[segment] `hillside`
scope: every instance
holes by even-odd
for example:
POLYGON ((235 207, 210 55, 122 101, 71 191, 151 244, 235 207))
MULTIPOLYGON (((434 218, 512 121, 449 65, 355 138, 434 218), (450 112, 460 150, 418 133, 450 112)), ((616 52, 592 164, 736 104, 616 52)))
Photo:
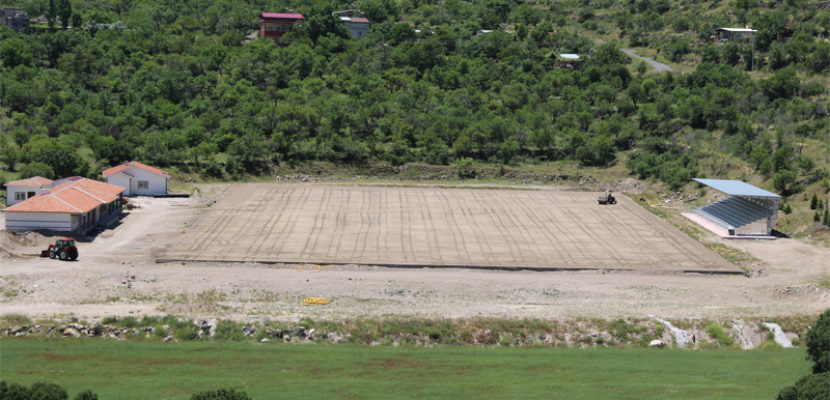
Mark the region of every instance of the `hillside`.
MULTIPOLYGON (((356 4, 373 23, 366 38, 354 41, 330 13, 347 3, 238 1, 32 1, 3 1, 3 6, 19 6, 51 23, 34 26, 31 35, 0 27, 0 181, 26 176, 96 175, 104 168, 134 158, 170 170, 180 179, 239 180, 303 170, 310 164, 359 171, 426 165, 469 179, 480 175, 479 171, 586 171, 608 184, 628 175, 672 191, 699 192, 689 179, 698 176, 742 179, 786 195, 791 213, 780 219, 780 228, 790 234, 828 235, 813 218, 822 219, 830 189, 830 41, 830 11, 825 2, 791 0, 787 2, 663 0, 609 1, 474 1, 360 0, 356 4), (258 28, 259 11, 283 11, 287 7, 307 17, 278 43, 267 38, 245 39, 258 28), (747 27, 758 31, 754 39, 713 40, 717 27, 747 27), (667 64, 675 72, 659 72, 620 51, 624 48, 667 64), (558 54, 577 53, 583 61, 568 65, 558 54), (823 205, 810 209, 813 194, 823 205)), ((420 176, 396 174, 413 180, 420 176)))

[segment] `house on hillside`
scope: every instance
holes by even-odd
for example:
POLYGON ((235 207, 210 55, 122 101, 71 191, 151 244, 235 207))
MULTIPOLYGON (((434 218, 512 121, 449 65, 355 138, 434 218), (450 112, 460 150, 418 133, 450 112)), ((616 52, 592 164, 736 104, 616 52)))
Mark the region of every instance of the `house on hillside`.
POLYGON ((347 30, 352 38, 359 40, 365 37, 368 33, 369 26, 370 22, 366 17, 364 12, 352 9, 347 9, 345 10, 340 10, 332 12, 332 15, 338 18, 347 30))
POLYGON ((728 40, 748 38, 752 38, 757 31, 752 29, 746 28, 717 28, 715 30, 716 36, 718 40, 728 40))
POLYGON ((266 13, 264 12, 260 14, 260 30, 259 37, 266 38, 271 38, 279 40, 284 34, 291 31, 296 22, 304 20, 304 16, 296 13, 266 13))
POLYGON ((52 186, 53 180, 38 176, 29 178, 5 183, 6 189, 6 204, 10 206, 34 196, 38 194, 39 192, 52 186))
POLYGON ((103 171, 102 174, 108 184, 119 186, 125 189, 124 194, 126 196, 148 195, 150 196, 167 194, 168 182, 170 175, 166 171, 135 161, 130 161, 103 171))
POLYGON ((5 214, 5 230, 10 231, 26 231, 38 229, 84 233, 97 225, 101 222, 109 220, 120 214, 122 207, 120 200, 124 188, 89 179, 76 176, 57 180, 51 183, 48 188, 41 189, 39 193, 2 210, 5 214))
POLYGON ((364 17, 344 17, 339 17, 341 21, 354 39, 360 40, 368 34, 369 24, 369 20, 364 17))
POLYGON ((553 56, 554 66, 556 68, 566 68, 581 69, 585 60, 577 54, 567 53, 564 53, 553 56))
POLYGON ((24 33, 30 33, 30 19, 27 13, 21 8, 0 8, 0 23, 16 31, 24 33))

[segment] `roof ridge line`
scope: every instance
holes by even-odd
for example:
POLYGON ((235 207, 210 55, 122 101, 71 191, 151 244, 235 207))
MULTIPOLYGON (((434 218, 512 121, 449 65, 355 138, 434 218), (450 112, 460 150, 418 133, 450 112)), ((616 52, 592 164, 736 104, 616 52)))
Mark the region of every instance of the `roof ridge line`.
MULTIPOLYGON (((72 208, 76 209, 79 212, 83 213, 83 210, 64 200, 59 197, 55 196, 53 196, 55 199, 67 205, 72 208)), ((61 192, 63 191, 62 189, 61 192)))
POLYGON ((103 204, 104 204, 108 203, 99 197, 93 194, 88 191, 81 188, 75 187, 75 189, 82 193, 87 195, 93 198, 103 204))

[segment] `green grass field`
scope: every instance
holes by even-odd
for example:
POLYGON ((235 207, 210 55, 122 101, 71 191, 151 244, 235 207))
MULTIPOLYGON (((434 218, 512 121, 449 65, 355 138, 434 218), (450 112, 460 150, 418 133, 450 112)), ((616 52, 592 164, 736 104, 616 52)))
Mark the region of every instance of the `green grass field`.
POLYGON ((588 349, 512 348, 406 348, 341 345, 256 344, 231 342, 157 343, 134 341, 27 339, 3 339, 0 343, 0 379, 28 385, 37 381, 54 382, 66 388, 72 396, 84 389, 91 389, 103 399, 185 399, 195 392, 223 388, 242 389, 255 399, 310 398, 328 399, 421 398, 546 398, 581 399, 773 399, 779 390, 810 371, 803 350, 751 351, 726 350, 700 351, 610 348, 588 349))

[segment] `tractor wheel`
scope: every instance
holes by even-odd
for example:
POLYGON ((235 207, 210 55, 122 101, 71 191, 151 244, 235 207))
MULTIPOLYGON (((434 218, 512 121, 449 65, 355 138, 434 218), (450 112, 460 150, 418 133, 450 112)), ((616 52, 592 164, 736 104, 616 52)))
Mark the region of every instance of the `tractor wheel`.
POLYGON ((73 261, 77 260, 78 256, 78 253, 77 252, 73 252, 70 256, 70 259, 73 261))
POLYGON ((55 259, 56 257, 56 255, 54 251, 49 251, 49 258, 51 259, 55 259))
POLYGON ((65 261, 69 259, 68 254, 66 250, 61 250, 59 254, 59 256, 60 260, 65 261))

